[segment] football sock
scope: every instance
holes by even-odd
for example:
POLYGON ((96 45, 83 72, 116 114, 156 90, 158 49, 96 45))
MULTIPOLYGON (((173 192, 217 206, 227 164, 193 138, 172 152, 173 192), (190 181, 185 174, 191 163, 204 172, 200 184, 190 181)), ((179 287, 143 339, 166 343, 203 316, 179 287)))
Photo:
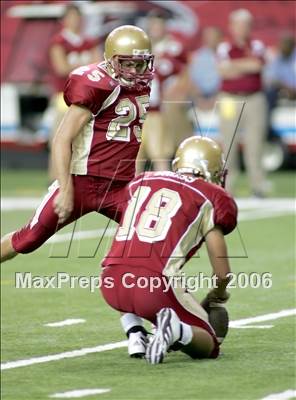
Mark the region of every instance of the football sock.
POLYGON ((134 314, 130 313, 125 313, 120 319, 122 327, 125 333, 126 333, 128 337, 130 333, 135 332, 141 331, 146 334, 146 330, 143 326, 143 322, 141 318, 134 314))
POLYGON ((178 342, 185 346, 186 345, 187 345, 192 341, 193 335, 192 329, 191 326, 183 322, 180 322, 180 338, 178 342))
POLYGON ((135 326, 129 329, 127 333, 126 333, 128 338, 131 333, 143 332, 142 333, 146 336, 147 336, 147 332, 145 328, 142 326, 136 325, 138 326, 135 326))

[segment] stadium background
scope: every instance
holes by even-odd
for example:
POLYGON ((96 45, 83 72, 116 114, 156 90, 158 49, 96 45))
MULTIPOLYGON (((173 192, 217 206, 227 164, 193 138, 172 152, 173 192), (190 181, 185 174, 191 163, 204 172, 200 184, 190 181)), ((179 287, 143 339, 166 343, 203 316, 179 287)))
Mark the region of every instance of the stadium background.
MULTIPOLYGON (((111 391, 88 398, 129 399, 154 399, 160 397, 167 399, 262 399, 271 394, 290 391, 287 398, 295 398, 295 359, 292 352, 295 342, 295 328, 291 316, 295 307, 295 225, 293 220, 295 189, 294 171, 296 143, 295 104, 284 102, 274 109, 272 119, 277 136, 267 148, 267 160, 271 189, 267 200, 248 199, 249 192, 245 173, 241 174, 237 190, 240 213, 239 229, 228 239, 233 268, 237 272, 272 272, 273 285, 271 290, 246 288, 242 290, 233 290, 229 308, 232 321, 269 315, 261 328, 248 322, 246 329, 232 329, 225 345, 225 355, 217 362, 194 363, 179 355, 170 356, 167 363, 154 369, 142 362, 127 359, 125 347, 104 352, 93 350, 93 354, 64 359, 11 368, 1 374, 3 399, 45 399, 54 393, 89 388, 107 388, 111 391)), ((97 276, 100 261, 110 243, 112 228, 103 217, 90 215, 76 225, 65 229, 50 243, 31 255, 19 258, 1 268, 2 365, 8 362, 90 348, 109 343, 118 343, 124 340, 116 313, 109 309, 98 295, 81 288, 15 290, 15 271, 30 271, 35 275, 53 275, 59 271, 66 271, 71 275, 97 276), (84 319, 84 323, 56 328, 45 327, 47 323, 69 319, 84 319), (110 233, 104 237, 97 252, 97 236, 107 228, 110 233), (76 233, 71 248, 68 241, 74 228, 76 233)), ((26 222, 46 190, 48 150, 47 141, 37 135, 51 93, 49 84, 48 49, 50 39, 60 26, 58 21, 67 1, 12 1, 1 1, 1 158, 2 234, 14 230, 26 222)), ((112 28, 121 24, 143 21, 149 11, 156 8, 170 10, 168 26, 186 46, 189 54, 200 47, 203 27, 218 26, 226 35, 228 15, 233 9, 246 8, 255 16, 253 34, 266 44, 270 58, 276 54, 278 42, 282 34, 287 31, 295 33, 295 2, 291 1, 136 1, 117 2, 76 1, 88 22, 88 34, 100 38, 101 45, 106 35, 112 28)), ((191 262, 186 271, 192 275, 196 269, 196 262, 207 272, 208 262, 203 250, 198 259, 191 262)), ((211 116, 206 115, 200 128, 217 136, 217 126, 210 132, 208 128, 211 116)))

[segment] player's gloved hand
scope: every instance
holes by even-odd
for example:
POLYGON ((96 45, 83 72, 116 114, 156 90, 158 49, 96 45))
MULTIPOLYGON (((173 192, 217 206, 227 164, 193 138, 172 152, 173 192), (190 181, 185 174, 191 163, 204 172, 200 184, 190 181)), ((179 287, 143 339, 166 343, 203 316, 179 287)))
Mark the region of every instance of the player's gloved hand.
POLYGON ((73 210, 74 205, 73 196, 73 188, 72 186, 67 188, 67 190, 60 190, 54 200, 54 210, 55 212, 58 216, 58 223, 61 224, 65 222, 69 217, 71 214, 73 210))
POLYGON ((205 310, 209 313, 210 309, 210 304, 213 303, 218 303, 223 304, 227 302, 230 297, 230 293, 225 290, 222 292, 219 290, 215 288, 209 292, 203 300, 202 299, 201 305, 204 309, 205 310))
POLYGON ((214 288, 207 294, 207 298, 209 302, 223 303, 227 302, 230 297, 230 293, 225 290, 222 291, 216 288, 214 288))

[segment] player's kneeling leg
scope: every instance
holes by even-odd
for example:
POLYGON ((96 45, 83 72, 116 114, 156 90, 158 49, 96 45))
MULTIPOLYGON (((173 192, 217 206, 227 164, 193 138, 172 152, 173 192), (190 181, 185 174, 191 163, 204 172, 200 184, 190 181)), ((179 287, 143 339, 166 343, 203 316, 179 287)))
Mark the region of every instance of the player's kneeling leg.
MULTIPOLYGON (((192 340, 187 344, 182 346, 181 351, 187 354, 192 358, 196 359, 211 358, 215 358, 219 355, 213 337, 207 331, 202 328, 193 326, 189 328, 191 328, 192 332, 192 340)), ((179 341, 181 344, 183 342, 179 341)), ((190 325, 184 324, 188 326, 190 325)))
POLYGON ((187 354, 193 358, 214 358, 218 356, 218 352, 217 347, 212 335, 204 329, 199 327, 189 325, 181 321, 173 309, 169 308, 163 308, 157 315, 157 323, 156 332, 153 338, 147 347, 146 356, 147 361, 152 364, 157 364, 162 362, 168 350, 180 350, 187 354))
POLYGON ((128 353, 130 357, 135 358, 141 358, 145 356, 148 339, 147 336, 147 332, 143 325, 143 320, 139 317, 132 313, 127 313, 121 316, 121 322, 122 326, 128 338, 128 353))
POLYGON ((173 309, 169 308, 162 308, 157 314, 156 330, 155 334, 150 342, 147 347, 146 354, 146 358, 149 363, 154 364, 158 364, 162 362, 164 357, 171 346, 172 346, 180 339, 181 333, 181 322, 179 318, 173 309))

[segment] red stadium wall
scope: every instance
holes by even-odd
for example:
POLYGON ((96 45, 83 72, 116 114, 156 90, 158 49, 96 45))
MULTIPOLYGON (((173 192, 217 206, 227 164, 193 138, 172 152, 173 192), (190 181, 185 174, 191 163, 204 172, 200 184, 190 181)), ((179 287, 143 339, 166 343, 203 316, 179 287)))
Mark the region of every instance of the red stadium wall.
MULTIPOLYGON (((6 11, 12 6, 24 4, 45 4, 54 2, 36 1, 7 1, 1 1, 1 82, 35 82, 46 81, 47 63, 47 49, 50 38, 54 31, 58 29, 58 25, 56 19, 25 19, 9 17, 6 11)), ((197 17, 198 25, 198 30, 196 35, 187 41, 189 48, 193 49, 198 47, 201 29, 206 26, 213 25, 220 27, 227 35, 227 22, 229 13, 233 10, 239 8, 248 8, 255 17, 254 26, 254 36, 262 40, 268 45, 275 44, 280 34, 286 30, 295 30, 295 3, 291 1, 186 1, 179 1, 194 12, 197 17)), ((154 7, 150 2, 130 2, 141 8, 154 7)), ((57 1, 58 4, 68 3, 64 1, 57 1)), ((165 1, 163 5, 170 3, 165 1)))
POLYGON ((296 7, 294 1, 209 1, 185 1, 181 2, 195 12, 199 21, 199 32, 203 27, 211 25, 220 27, 227 35, 227 23, 229 13, 235 9, 244 8, 248 9, 254 16, 254 27, 253 31, 255 36, 264 41, 266 45, 274 45, 277 41, 282 32, 287 30, 295 32, 296 22, 296 7))

